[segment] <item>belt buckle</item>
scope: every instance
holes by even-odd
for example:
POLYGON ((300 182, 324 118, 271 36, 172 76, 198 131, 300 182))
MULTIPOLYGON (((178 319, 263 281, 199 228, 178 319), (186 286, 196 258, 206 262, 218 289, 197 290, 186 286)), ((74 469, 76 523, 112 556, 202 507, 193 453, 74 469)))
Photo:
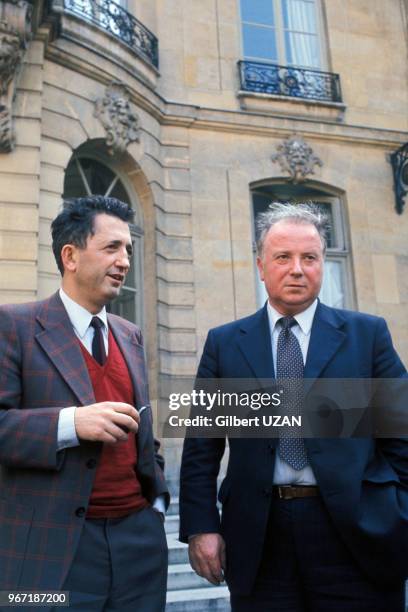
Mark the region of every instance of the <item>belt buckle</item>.
POLYGON ((279 499, 286 500, 292 499, 294 496, 293 497, 292 487, 289 485, 280 485, 278 489, 279 499))

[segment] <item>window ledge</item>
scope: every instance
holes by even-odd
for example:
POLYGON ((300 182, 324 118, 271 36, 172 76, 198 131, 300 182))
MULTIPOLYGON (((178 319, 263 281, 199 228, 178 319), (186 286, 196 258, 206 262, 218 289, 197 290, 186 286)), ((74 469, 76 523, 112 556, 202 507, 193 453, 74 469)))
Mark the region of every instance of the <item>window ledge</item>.
POLYGON ((239 99, 241 109, 256 112, 282 116, 307 118, 340 122, 344 121, 344 116, 347 106, 341 102, 335 102, 316 100, 305 98, 292 97, 274 94, 251 92, 243 90, 239 90, 237 96, 239 99))

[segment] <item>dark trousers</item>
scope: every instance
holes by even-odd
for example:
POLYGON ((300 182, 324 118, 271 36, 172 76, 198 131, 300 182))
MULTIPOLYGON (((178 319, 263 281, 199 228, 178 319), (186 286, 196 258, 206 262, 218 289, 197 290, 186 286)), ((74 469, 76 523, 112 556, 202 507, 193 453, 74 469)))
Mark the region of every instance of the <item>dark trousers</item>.
POLYGON ((165 608, 167 577, 167 546, 162 519, 152 508, 148 508, 121 519, 108 519, 86 520, 77 551, 62 590, 70 592, 70 604, 69 609, 78 612, 163 612, 165 608))
POLYGON ((404 585, 400 584, 393 589, 387 590, 371 583, 363 574, 340 538, 320 498, 313 497, 291 500, 273 500, 264 547, 262 560, 252 594, 248 597, 231 595, 232 612, 404 612, 404 585))

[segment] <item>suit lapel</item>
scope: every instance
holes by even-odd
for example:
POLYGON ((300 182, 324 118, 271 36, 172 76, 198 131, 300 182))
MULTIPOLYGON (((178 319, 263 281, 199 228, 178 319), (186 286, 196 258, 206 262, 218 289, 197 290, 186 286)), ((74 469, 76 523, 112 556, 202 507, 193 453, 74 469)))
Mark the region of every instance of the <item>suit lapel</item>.
MULTIPOLYGON (((147 385, 147 377, 146 372, 143 346, 139 342, 134 331, 129 328, 119 319, 108 314, 108 321, 110 329, 113 334, 127 365, 133 388, 136 408, 139 410, 145 405, 148 400, 147 385)), ((148 440, 149 432, 149 427, 144 426, 146 415, 142 418, 142 412, 137 437, 137 443, 139 453, 148 440)))
POLYGON ((45 301, 37 319, 43 329, 36 336, 37 341, 82 405, 94 403, 95 399, 91 383, 78 341, 69 318, 58 293, 56 293, 50 299, 45 301))
POLYGON ((337 311, 324 305, 319 302, 315 315, 311 331, 311 335, 308 349, 304 375, 307 380, 306 387, 309 387, 314 379, 318 378, 323 369, 338 351, 346 337, 345 332, 341 329, 344 324, 344 319, 341 314, 337 311))
POLYGON ((147 380, 146 375, 143 346, 141 346, 134 332, 115 317, 108 315, 109 326, 122 353, 128 367, 129 374, 131 378, 134 392, 135 402, 138 410, 147 402, 146 383, 147 380))
POLYGON ((266 380, 274 378, 274 371, 269 323, 268 319, 266 303, 264 308, 242 322, 239 332, 238 343, 240 349, 244 357, 254 374, 257 378, 266 380))

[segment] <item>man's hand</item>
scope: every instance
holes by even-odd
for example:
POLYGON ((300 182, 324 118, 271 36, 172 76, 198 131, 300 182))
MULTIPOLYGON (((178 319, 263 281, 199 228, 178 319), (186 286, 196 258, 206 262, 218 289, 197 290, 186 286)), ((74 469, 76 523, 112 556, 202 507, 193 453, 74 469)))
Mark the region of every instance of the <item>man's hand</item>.
POLYGON ((221 535, 217 533, 207 533, 205 534, 198 534, 192 537, 189 542, 189 552, 190 564, 197 574, 205 578, 214 585, 218 585, 224 580, 223 571, 226 565, 225 550, 225 543, 221 535))
POLYGON ((126 440, 129 432, 137 432, 140 418, 137 410, 131 405, 126 403, 105 401, 86 406, 76 407, 75 412, 74 420, 77 437, 84 440, 97 441, 113 444, 117 442, 126 440))

